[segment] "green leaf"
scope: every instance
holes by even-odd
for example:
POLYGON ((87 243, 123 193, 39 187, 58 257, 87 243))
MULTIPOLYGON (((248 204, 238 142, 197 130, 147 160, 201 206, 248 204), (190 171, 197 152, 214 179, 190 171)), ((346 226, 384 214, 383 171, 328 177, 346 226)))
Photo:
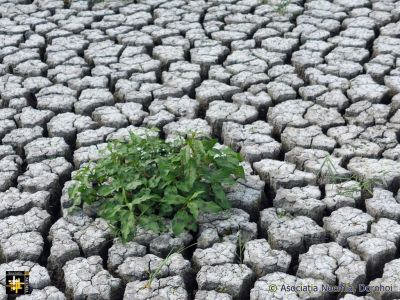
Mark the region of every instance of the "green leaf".
POLYGON ((185 148, 184 146, 182 150, 183 156, 182 154, 183 160, 182 158, 182 163, 186 165, 187 164, 188 164, 191 158, 191 148, 189 146, 185 146, 185 148))
POLYGON ((184 204, 186 200, 186 198, 178 194, 166 194, 168 195, 164 195, 163 199, 161 201, 169 205, 173 205, 184 204))
POLYGON ((139 222, 142 227, 152 231, 156 233, 159 233, 161 230, 161 226, 159 218, 157 218, 157 216, 152 215, 154 216, 144 216, 140 217, 140 221, 139 222))
POLYGON ((230 208, 230 203, 226 197, 226 195, 220 184, 213 184, 212 187, 212 189, 214 193, 218 204, 221 208, 226 209, 230 208))
POLYGON ((172 220, 172 228, 173 232, 176 236, 184 232, 186 227, 188 227, 191 221, 192 222, 193 221, 193 217, 189 215, 186 211, 182 210, 181 210, 177 212, 172 220))
POLYGON ((102 197, 105 197, 111 195, 115 190, 113 186, 105 185, 106 186, 101 186, 98 191, 97 194, 102 197))
POLYGON ((68 194, 69 198, 73 200, 73 204, 74 206, 78 206, 81 205, 82 201, 80 193, 81 186, 80 183, 74 183, 68 190, 68 194))
POLYGON ((136 230, 135 221, 135 216, 130 212, 126 210, 124 210, 121 214, 121 237, 123 242, 129 241, 129 240, 135 231, 136 230))
POLYGON ((185 176, 188 183, 189 189, 192 187, 197 178, 197 171, 196 164, 194 160, 189 160, 188 164, 185 167, 185 176))
POLYGON ((143 184, 143 182, 137 180, 129 182, 126 186, 126 190, 134 190, 136 189, 143 184))
POLYGON ((196 201, 193 201, 189 202, 187 206, 190 212, 196 220, 198 218, 199 212, 199 203, 196 201))
POLYGON ((206 202, 202 207, 202 211, 212 213, 216 213, 221 211, 223 209, 220 206, 213 202, 206 202))
POLYGON ((132 204, 136 205, 152 199, 156 197, 153 195, 146 194, 139 197, 135 197, 132 201, 132 204))
POLYGON ((107 201, 101 205, 100 209, 100 213, 101 217, 105 219, 112 220, 119 214, 122 208, 122 206, 115 203, 116 202, 111 201, 107 201))
POLYGON ((186 193, 190 191, 191 187, 190 182, 186 180, 185 180, 178 182, 176 185, 179 190, 186 193))
POLYGON ((190 198, 190 200, 191 200, 195 199, 204 194, 205 194, 205 191, 204 190, 201 190, 194 192, 190 198))

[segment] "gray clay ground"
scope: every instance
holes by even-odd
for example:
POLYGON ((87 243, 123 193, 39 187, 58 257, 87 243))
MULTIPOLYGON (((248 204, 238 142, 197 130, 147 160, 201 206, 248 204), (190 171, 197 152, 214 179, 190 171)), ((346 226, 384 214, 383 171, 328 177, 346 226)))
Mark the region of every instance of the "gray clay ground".
POLYGON ((5 299, 5 270, 30 270, 33 292, 19 299, 187 300, 384 299, 400 299, 400 0, 151 0, 107 0, 103 2, 79 0, 0 0, 0 300, 5 299), (202 136, 213 136, 245 157, 246 177, 227 191, 234 208, 224 213, 200 215, 198 232, 177 236, 140 231, 134 241, 124 244, 115 239, 105 221, 96 217, 92 206, 72 215, 67 213, 71 203, 67 193, 72 172, 88 161, 98 159, 108 140, 128 138, 130 131, 143 136, 154 126, 159 128, 161 137, 172 140, 192 129, 202 136), (338 174, 349 178, 348 182, 333 184, 319 171, 327 155, 331 155, 338 174), (322 286, 344 286, 357 290, 360 284, 386 287, 382 290, 352 294, 342 290, 336 293, 323 292, 322 286), (377 177, 383 179, 370 195, 360 190, 349 174, 366 179, 377 177), (169 252, 194 243, 194 247, 162 263, 169 252), (317 290, 292 289, 313 285, 317 290), (148 280, 155 269, 157 275, 150 285, 148 280))

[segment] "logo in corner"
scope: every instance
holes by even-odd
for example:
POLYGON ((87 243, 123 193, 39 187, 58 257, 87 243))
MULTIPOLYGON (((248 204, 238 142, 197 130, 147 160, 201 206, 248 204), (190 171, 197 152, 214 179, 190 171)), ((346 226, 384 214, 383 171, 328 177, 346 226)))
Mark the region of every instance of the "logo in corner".
POLYGON ((9 295, 20 295, 29 294, 29 272, 27 271, 6 271, 6 294, 9 295))

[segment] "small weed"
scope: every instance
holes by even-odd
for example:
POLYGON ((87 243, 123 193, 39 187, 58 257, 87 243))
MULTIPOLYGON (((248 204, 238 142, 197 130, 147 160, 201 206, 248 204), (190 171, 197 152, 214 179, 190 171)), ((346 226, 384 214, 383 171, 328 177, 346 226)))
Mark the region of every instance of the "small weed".
POLYGON ((287 216, 287 212, 283 209, 279 208, 276 210, 276 213, 278 218, 282 218, 286 216, 287 216))
POLYGON ((227 292, 227 288, 224 286, 220 286, 216 288, 216 291, 219 293, 226 293, 227 292))
POLYGON ((360 191, 367 194, 369 196, 373 196, 373 188, 378 184, 385 184, 385 180, 384 178, 385 172, 381 173, 378 177, 369 178, 365 178, 361 176, 354 174, 346 175, 342 175, 338 174, 335 166, 330 156, 328 154, 325 158, 317 174, 317 177, 323 176, 326 177, 329 184, 339 184, 348 181, 356 181, 357 184, 345 186, 342 186, 339 195, 350 197, 355 193, 360 191), (325 171, 323 170, 325 166, 325 171))
POLYGON ((239 230, 237 243, 238 245, 238 253, 236 253, 237 259, 238 257, 239 264, 243 264, 244 257, 245 245, 248 241, 247 239, 243 238, 243 236, 241 232, 239 230))
POLYGON ((274 11, 281 15, 285 15, 287 12, 288 7, 291 2, 291 0, 281 0, 278 4, 274 6, 274 11))
POLYGON ((360 194, 362 191, 360 184, 358 180, 350 182, 352 181, 340 183, 336 186, 338 193, 337 193, 339 196, 350 197, 350 198, 357 197, 357 194, 360 194))
POLYGON ((179 248, 177 251, 171 250, 169 253, 158 266, 154 271, 149 272, 149 278, 146 283, 145 286, 145 288, 150 288, 153 281, 156 279, 163 267, 169 264, 170 264, 172 254, 180 254, 184 252, 186 250, 197 244, 195 243, 188 246, 179 248))
POLYGON ((69 196, 73 201, 75 208, 80 207, 85 203, 89 205, 100 204, 96 211, 99 216, 107 220, 115 235, 120 237, 123 243, 135 237, 137 225, 157 233, 172 229, 173 234, 178 235, 186 230, 197 231, 197 219, 200 212, 216 212, 230 208, 231 202, 227 199, 224 187, 235 184, 237 178, 244 178, 244 172, 240 155, 227 147, 220 148, 216 147, 217 141, 213 139, 197 139, 192 135, 173 144, 154 136, 143 138, 132 134, 129 142, 114 141, 109 143, 107 149, 108 155, 78 171, 73 178, 76 182, 69 189, 69 196))

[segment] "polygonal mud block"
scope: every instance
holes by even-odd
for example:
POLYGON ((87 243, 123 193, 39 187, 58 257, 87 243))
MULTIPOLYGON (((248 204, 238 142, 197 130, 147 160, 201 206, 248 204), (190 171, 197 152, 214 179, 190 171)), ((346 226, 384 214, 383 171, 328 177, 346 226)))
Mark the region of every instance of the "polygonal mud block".
POLYGON ((34 207, 28 211, 24 215, 10 216, 0 220, 0 240, 3 241, 9 239, 12 235, 30 232, 38 232, 44 235, 50 226, 51 217, 46 211, 41 209, 37 207, 34 207))
POLYGON ((134 281, 140 281, 149 279, 152 275, 156 278, 162 278, 170 276, 180 275, 185 281, 189 279, 191 272, 191 267, 190 262, 184 259, 182 255, 178 253, 174 253, 164 261, 163 259, 152 254, 148 254, 142 257, 129 257, 121 264, 117 267, 116 273, 126 283, 134 281))
POLYGON ((189 246, 193 239, 193 237, 189 232, 184 232, 177 236, 169 233, 165 233, 155 236, 149 243, 149 252, 160 257, 166 257, 168 254, 189 246))
POLYGON ((377 222, 372 224, 371 227, 370 233, 379 238, 383 238, 387 240, 393 242, 398 248, 400 245, 400 225, 396 221, 384 218, 380 218, 377 222))
POLYGON ((314 186, 308 186, 304 187, 297 187, 290 189, 284 189, 282 188, 278 189, 275 197, 273 201, 273 205, 277 208, 281 208, 293 215, 297 216, 301 215, 306 216, 316 221, 320 221, 325 214, 326 205, 320 200, 321 196, 321 193, 318 187, 314 186))
POLYGON ((90 115, 96 108, 108 105, 114 105, 114 100, 113 96, 108 89, 84 89, 79 96, 79 100, 74 103, 74 109, 76 114, 85 115, 90 115))
POLYGON ((111 127, 103 127, 105 126, 95 129, 89 129, 81 132, 76 135, 76 142, 75 144, 77 148, 86 147, 99 144, 104 143, 109 135, 116 131, 116 129, 111 127))
POLYGON ((308 252, 299 256, 299 265, 297 271, 296 276, 303 278, 310 278, 319 279, 333 286, 337 284, 345 286, 349 285, 354 291, 358 289, 358 284, 365 284, 366 280, 366 262, 361 260, 361 258, 356 254, 334 242, 330 242, 311 246, 308 251, 308 252))
POLYGON ((109 270, 114 272, 118 267, 121 263, 129 257, 135 257, 139 256, 140 257, 146 255, 146 247, 135 242, 129 242, 124 244, 118 239, 114 239, 113 246, 109 248, 108 253, 108 257, 107 266, 109 270))
POLYGON ((213 129, 213 132, 219 136, 221 133, 223 123, 229 121, 241 124, 246 124, 251 123, 257 120, 258 114, 257 110, 253 107, 248 105, 242 105, 240 106, 236 104, 218 100, 211 102, 206 113, 205 118, 210 125, 213 129))
POLYGON ((285 251, 273 250, 265 239, 259 239, 257 240, 248 241, 244 246, 244 257, 243 262, 248 266, 256 273, 257 277, 261 277, 269 273, 278 272, 287 272, 289 268, 291 261, 291 256, 287 253, 285 251))
POLYGON ((203 299, 212 300, 210 299, 217 300, 232 300, 232 296, 226 293, 221 293, 214 291, 197 290, 195 297, 195 300, 205 300, 203 299))
POLYGON ((330 184, 325 184, 325 198, 321 200, 326 206, 328 213, 338 209, 342 207, 359 207, 361 204, 361 189, 360 185, 357 181, 351 180, 350 181, 346 181, 342 183, 330 184))
POLYGON ((73 168, 72 164, 67 161, 64 157, 59 157, 52 159, 47 159, 37 163, 33 163, 28 165, 24 174, 20 175, 17 180, 19 189, 25 192, 35 193, 39 191, 50 191, 53 200, 60 191, 61 187, 70 177, 73 168))
POLYGON ((49 137, 60 137, 64 138, 66 142, 70 143, 74 143, 77 134, 81 132, 89 129, 93 129, 97 127, 96 123, 88 116, 84 116, 78 115, 69 112, 67 113, 59 114, 51 119, 47 124, 47 128, 49 137))
POLYGON ((363 127, 367 127, 375 125, 384 125, 388 120, 390 111, 390 107, 388 105, 380 104, 372 104, 364 99, 363 101, 357 102, 351 105, 345 110, 344 118, 347 122, 347 124, 351 125, 355 125, 363 127))
POLYGON ((188 294, 186 290, 184 282, 182 277, 178 276, 172 276, 164 278, 155 279, 150 282, 148 280, 142 281, 137 281, 129 282, 126 286, 123 299, 126 300, 134 299, 141 300, 148 300, 156 298, 154 297, 159 297, 172 300, 188 300, 189 298, 188 294))
POLYGON ((69 158, 70 154, 70 149, 69 145, 65 142, 63 138, 57 137, 52 138, 39 138, 27 144, 24 148, 26 159, 28 163, 33 163, 41 161, 45 159, 61 157, 69 158))
POLYGON ((38 207, 43 209, 47 209, 49 204, 50 197, 50 193, 45 191, 41 191, 34 193, 21 192, 15 188, 10 188, 9 190, 0 193, 0 218, 4 218, 13 215, 24 214, 33 207, 38 207))
POLYGON ((22 155, 24 154, 24 146, 33 141, 43 136, 43 128, 37 126, 33 128, 19 128, 11 131, 10 133, 6 134, 2 140, 3 145, 10 145, 13 147, 17 154, 22 155))
POLYGON ((317 176, 318 182, 322 184, 331 183, 335 180, 335 176, 342 178, 350 177, 350 172, 341 166, 344 162, 343 158, 339 158, 332 155, 327 151, 323 150, 315 149, 307 149, 300 147, 296 147, 291 150, 285 154, 285 161, 289 163, 295 164, 298 169, 307 172, 311 173, 317 176))
POLYGON ((271 137, 272 132, 272 128, 268 123, 261 121, 257 121, 251 124, 243 125, 232 122, 225 122, 223 123, 221 136, 225 144, 231 147, 236 151, 239 151, 246 160, 250 162, 258 161, 264 158, 276 158, 279 154, 282 146, 276 140, 271 137))
MULTIPOLYGON (((254 239, 257 235, 257 225, 249 221, 250 217, 248 213, 240 209, 232 208, 228 210, 215 213, 206 213, 200 214, 198 219, 199 227, 199 233, 201 237, 204 230, 212 229, 217 231, 217 235, 221 237, 230 235, 235 234, 241 235, 242 239, 247 240, 254 239)), ((213 239, 215 234, 212 234, 213 239)))
POLYGON ((321 127, 313 125, 308 127, 302 128, 286 127, 281 136, 282 146, 284 151, 286 152, 296 147, 300 147, 307 148, 325 150, 331 152, 336 147, 336 142, 334 139, 327 136, 323 133, 321 127))
POLYGON ((172 122, 164 126, 163 130, 166 136, 166 141, 171 141, 175 140, 179 138, 185 138, 193 134, 198 138, 202 138, 206 137, 207 138, 211 137, 212 132, 211 128, 205 120, 199 118, 195 119, 184 119, 184 118, 174 122, 172 122))
POLYGON ((298 170, 295 165, 290 163, 269 159, 264 159, 260 161, 253 164, 255 171, 259 174, 260 178, 266 182, 268 186, 272 188, 276 192, 280 187, 285 188, 290 188, 298 186, 304 186, 309 184, 314 185, 316 184, 316 175, 306 172, 298 170))
POLYGON ((342 207, 335 211, 328 217, 323 218, 324 227, 332 239, 342 246, 347 246, 347 240, 349 237, 356 236, 367 233, 374 219, 373 217, 366 213, 358 209, 350 207, 342 207))
POLYGON ((324 291, 322 287, 327 285, 324 281, 311 278, 301 278, 281 272, 276 272, 274 273, 268 274, 256 281, 250 293, 250 300, 254 300, 271 299, 275 300, 282 299, 325 299, 329 297, 329 292, 324 291), (314 288, 308 289, 304 287, 311 284, 314 288))
POLYGON ((224 242, 222 243, 216 243, 212 245, 212 247, 204 249, 199 248, 194 251, 193 255, 192 260, 194 268, 198 270, 202 267, 206 265, 210 265, 210 266, 223 264, 226 263, 234 263, 236 256, 236 245, 229 242, 224 242))
POLYGON ((351 159, 347 166, 347 169, 354 174, 361 177, 365 180, 372 180, 375 184, 375 185, 389 190, 393 192, 398 190, 399 186, 400 178, 400 162, 392 160, 386 159, 378 159, 360 158, 356 157, 351 159))
POLYGON ((9 155, 0 159, 0 190, 1 192, 5 191, 14 185, 17 178, 21 170, 23 162, 21 158, 17 155, 9 155))
POLYGON ((224 265, 210 266, 203 266, 198 273, 196 277, 199 289, 204 290, 215 290, 229 294, 235 300, 243 299, 247 296, 254 281, 254 272, 245 265, 229 264, 222 264, 224 265))
POLYGON ((395 258, 396 253, 397 249, 395 244, 392 242, 387 240, 382 237, 377 237, 371 234, 364 234, 362 235, 349 237, 348 240, 349 248, 354 252, 360 255, 367 263, 367 274, 369 278, 375 278, 381 275, 384 264, 395 258))
POLYGON ((76 98, 77 92, 71 89, 60 84, 56 84, 51 86, 45 87, 35 94, 37 101, 37 109, 44 110, 48 110, 52 111, 57 114, 58 113, 63 113, 72 111, 77 100, 76 98))
POLYGON ((183 118, 192 119, 196 118, 198 113, 199 108, 199 104, 196 100, 188 97, 186 95, 181 98, 168 97, 166 100, 155 99, 149 107, 150 114, 155 114, 161 111, 161 110, 165 110, 179 118, 183 118))
POLYGON ((80 246, 85 256, 89 257, 89 256, 101 254, 109 243, 112 237, 112 233, 111 229, 108 224, 104 219, 97 218, 88 226, 80 230, 75 232, 73 236, 80 246))
POLYGON ((47 110, 39 110, 33 109, 32 107, 23 108, 21 113, 14 116, 15 119, 19 127, 26 128, 32 128, 36 126, 39 126, 44 128, 46 125, 54 115, 55 114, 51 111, 47 110))
POLYGON ((214 80, 204 80, 201 84, 196 90, 196 99, 200 104, 203 109, 207 108, 210 102, 217 100, 222 100, 229 101, 233 95, 241 91, 240 88, 231 86, 214 80))
POLYGON ((400 297, 400 259, 395 259, 385 264, 382 277, 373 280, 368 284, 372 287, 378 287, 383 286, 383 288, 373 288, 365 291, 370 292, 367 294, 375 299, 396 299, 400 297))
POLYGON ((85 258, 79 257, 67 262, 63 268, 66 291, 67 298, 85 298, 112 299, 120 298, 122 292, 121 279, 113 277, 109 272, 103 269, 101 256, 92 256, 91 257, 85 258), (81 277, 85 274, 85 277, 81 277))
POLYGON ((293 255, 305 252, 311 245, 324 242, 326 238, 326 233, 324 229, 320 227, 317 223, 308 217, 300 216, 294 217, 283 209, 270 208, 263 210, 260 214, 260 219, 259 224, 262 236, 268 236, 268 242, 273 249, 284 250, 293 255))
POLYGON ((366 199, 365 202, 366 212, 377 219, 386 218, 394 220, 398 222, 400 221, 400 203, 393 197, 393 193, 389 191, 381 189, 375 188, 373 192, 372 198, 366 199))

